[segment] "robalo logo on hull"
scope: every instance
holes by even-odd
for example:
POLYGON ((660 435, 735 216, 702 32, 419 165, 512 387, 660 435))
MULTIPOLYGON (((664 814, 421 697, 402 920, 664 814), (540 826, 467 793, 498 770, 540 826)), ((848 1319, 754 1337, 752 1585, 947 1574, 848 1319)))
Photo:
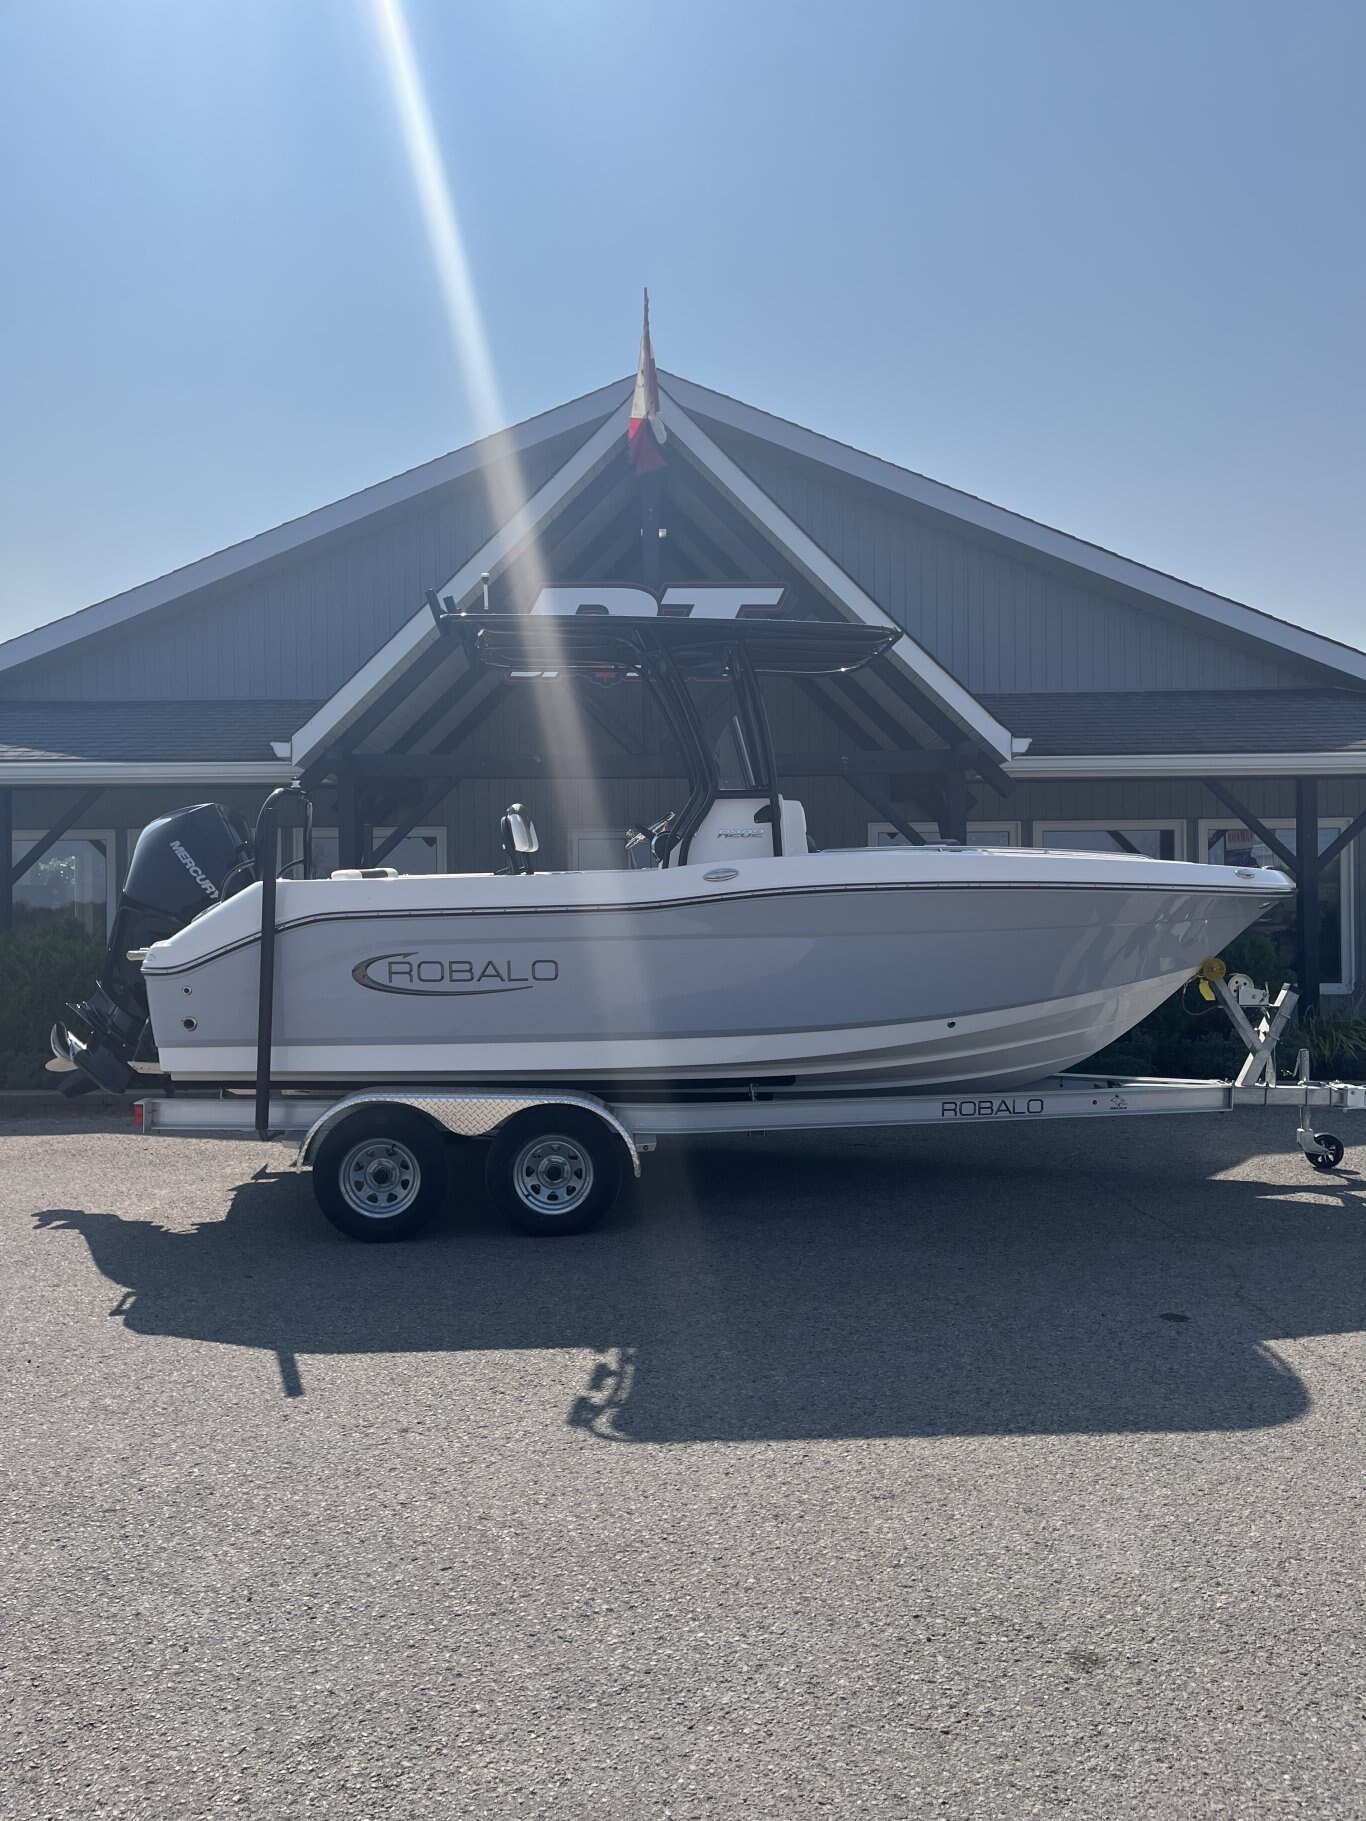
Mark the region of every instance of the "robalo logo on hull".
POLYGON ((356 964, 351 971, 356 983, 370 990, 416 996, 481 996, 527 990, 559 980, 558 962, 548 957, 524 962, 482 957, 444 956, 418 951, 401 951, 377 955, 356 964))

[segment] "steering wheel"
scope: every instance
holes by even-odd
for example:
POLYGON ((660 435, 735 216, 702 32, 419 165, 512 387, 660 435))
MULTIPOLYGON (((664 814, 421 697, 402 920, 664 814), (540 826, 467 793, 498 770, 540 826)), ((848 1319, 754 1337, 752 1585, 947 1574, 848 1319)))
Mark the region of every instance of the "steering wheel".
POLYGON ((669 849, 668 837, 676 819, 676 812, 671 812, 654 824, 637 824, 630 827, 626 844, 627 856, 634 868, 640 865, 634 852, 641 843, 647 843, 653 866, 662 866, 665 862, 669 849))

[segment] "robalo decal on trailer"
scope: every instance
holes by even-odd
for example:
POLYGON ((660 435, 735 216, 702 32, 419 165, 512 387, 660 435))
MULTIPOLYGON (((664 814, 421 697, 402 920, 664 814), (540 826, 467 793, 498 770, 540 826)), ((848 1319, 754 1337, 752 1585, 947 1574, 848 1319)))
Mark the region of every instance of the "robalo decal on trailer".
POLYGON ((1008 1098, 994 1097, 946 1100, 941 1103, 941 1119, 968 1119, 1019 1118, 1041 1115, 1045 1110, 1045 1101, 1037 1096, 1013 1096, 1008 1098))

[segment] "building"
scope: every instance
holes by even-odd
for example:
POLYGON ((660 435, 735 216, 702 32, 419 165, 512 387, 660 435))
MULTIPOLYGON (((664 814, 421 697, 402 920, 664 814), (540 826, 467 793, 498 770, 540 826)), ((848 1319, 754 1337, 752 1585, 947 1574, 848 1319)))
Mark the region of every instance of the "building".
POLYGON ((252 816, 268 788, 300 775, 315 796, 315 870, 363 860, 414 869, 481 869, 498 863, 498 816, 516 798, 533 807, 549 866, 620 865, 625 830, 673 805, 677 776, 639 702, 589 685, 551 692, 468 669, 459 641, 442 637, 440 607, 489 599, 502 610, 524 610, 547 583, 687 589, 697 583, 786 589, 783 612, 894 623, 902 634, 889 661, 838 686, 785 684, 772 701, 777 749, 819 846, 948 837, 1280 864, 1297 872, 1297 912, 1269 934, 1332 1004, 1360 998, 1366 808, 1366 654, 1160 573, 694 384, 661 374, 668 467, 642 482, 624 459, 630 382, 623 381, 0 646, 0 923, 71 914, 102 930, 139 828, 174 805, 213 797, 252 816))

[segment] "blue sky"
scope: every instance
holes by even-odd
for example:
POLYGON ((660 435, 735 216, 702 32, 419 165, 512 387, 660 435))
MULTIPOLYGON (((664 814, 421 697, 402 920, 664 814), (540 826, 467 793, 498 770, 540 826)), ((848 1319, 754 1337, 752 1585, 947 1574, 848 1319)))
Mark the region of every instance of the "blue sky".
MULTIPOLYGON (((633 368, 641 283, 649 283, 661 365, 1177 574, 1351 641, 1366 642, 1366 239, 1366 6, 1058 0, 782 1, 404 0, 507 413, 522 418, 633 368)), ((0 0, 0 324, 5 360, 0 486, 0 637, 84 605, 468 441, 478 428, 442 305, 368 0, 0 0)))

